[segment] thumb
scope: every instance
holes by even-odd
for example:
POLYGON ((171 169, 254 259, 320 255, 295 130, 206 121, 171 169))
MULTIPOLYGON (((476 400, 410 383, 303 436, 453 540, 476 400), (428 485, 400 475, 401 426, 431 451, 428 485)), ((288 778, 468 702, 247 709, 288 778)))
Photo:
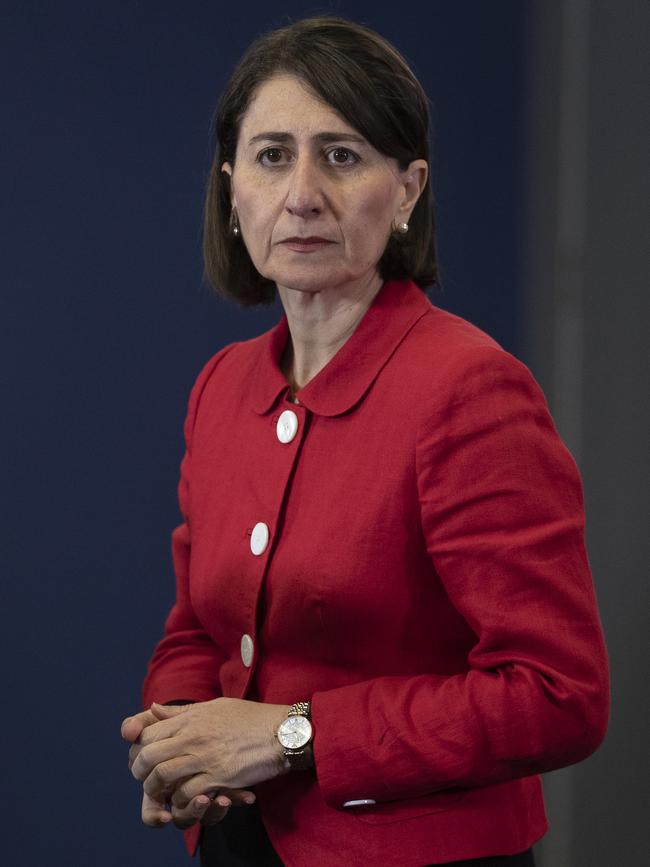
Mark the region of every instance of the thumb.
POLYGON ((121 725, 121 734, 122 738, 130 742, 135 743, 140 736, 144 728, 158 721, 158 718, 153 715, 150 711, 143 711, 131 717, 124 719, 121 725))
POLYGON ((185 712, 193 706, 191 704, 185 705, 161 705, 154 702, 150 708, 151 713, 159 720, 169 719, 185 712))

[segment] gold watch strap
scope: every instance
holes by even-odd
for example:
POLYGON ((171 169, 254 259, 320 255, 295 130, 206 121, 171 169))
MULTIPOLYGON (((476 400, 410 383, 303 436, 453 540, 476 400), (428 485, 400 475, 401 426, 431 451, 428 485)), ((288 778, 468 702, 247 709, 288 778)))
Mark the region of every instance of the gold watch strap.
POLYGON ((311 702, 307 701, 301 701, 293 704, 288 712, 288 716, 296 715, 300 715, 304 716, 310 720, 311 702))
MULTIPOLYGON (((310 741, 304 748, 293 750, 286 748, 284 750, 284 754, 292 770, 306 770, 313 767, 313 751, 312 744, 310 741)), ((310 720, 311 708, 311 702, 307 701, 293 703, 288 712, 288 716, 300 715, 305 717, 310 720)))

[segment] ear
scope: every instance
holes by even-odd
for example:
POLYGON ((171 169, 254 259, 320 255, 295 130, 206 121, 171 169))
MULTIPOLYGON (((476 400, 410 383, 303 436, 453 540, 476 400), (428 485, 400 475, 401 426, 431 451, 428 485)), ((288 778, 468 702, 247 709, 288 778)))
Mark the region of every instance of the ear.
POLYGON ((426 184, 428 176, 428 165, 426 161, 422 159, 418 159, 411 162, 406 170, 401 175, 403 192, 397 216, 397 218, 407 222, 426 184))
POLYGON ((221 165, 221 171, 228 175, 230 180, 230 190, 231 206, 235 208, 235 199, 233 185, 233 172, 232 165, 226 161, 221 165))

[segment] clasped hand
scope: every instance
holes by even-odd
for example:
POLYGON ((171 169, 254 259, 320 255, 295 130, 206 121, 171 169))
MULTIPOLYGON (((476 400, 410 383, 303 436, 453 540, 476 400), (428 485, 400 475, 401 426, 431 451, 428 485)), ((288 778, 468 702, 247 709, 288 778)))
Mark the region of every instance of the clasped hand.
POLYGON ((151 827, 160 827, 173 821, 180 828, 186 828, 197 822, 212 824, 221 820, 233 803, 253 804, 256 795, 247 788, 286 772, 285 760, 275 734, 290 707, 229 698, 219 698, 210 701, 180 706, 152 705, 150 709, 125 719, 122 724, 122 737, 132 743, 129 753, 129 766, 134 777, 143 783, 142 822, 151 827))

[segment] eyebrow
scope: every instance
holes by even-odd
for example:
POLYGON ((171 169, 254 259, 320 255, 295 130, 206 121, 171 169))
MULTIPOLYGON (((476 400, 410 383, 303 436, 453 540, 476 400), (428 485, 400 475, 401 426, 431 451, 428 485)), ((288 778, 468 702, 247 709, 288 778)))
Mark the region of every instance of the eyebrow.
MULTIPOLYGON (((322 132, 313 136, 313 139, 319 143, 324 144, 341 141, 351 141, 361 143, 366 143, 366 139, 356 134, 348 132, 322 132)), ((249 140, 249 146, 260 141, 272 141, 284 143, 293 141, 294 137, 291 133, 278 131, 268 131, 257 134, 249 140)))

